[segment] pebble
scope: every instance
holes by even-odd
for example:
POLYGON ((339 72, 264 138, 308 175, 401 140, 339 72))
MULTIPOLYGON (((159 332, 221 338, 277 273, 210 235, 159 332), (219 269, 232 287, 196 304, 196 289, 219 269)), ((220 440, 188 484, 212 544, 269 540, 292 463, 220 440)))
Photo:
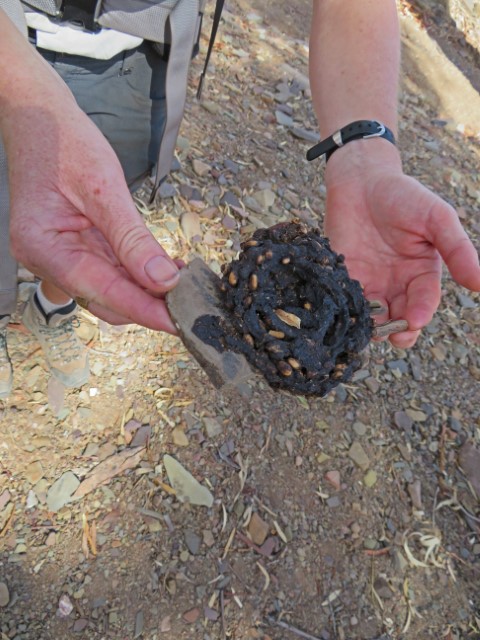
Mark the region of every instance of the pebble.
POLYGON ((39 460, 34 462, 30 463, 27 467, 25 471, 25 476, 28 481, 33 485, 37 483, 41 479, 43 475, 43 469, 42 465, 39 460))
POLYGON ((363 479, 363 482, 366 487, 369 488, 373 487, 376 484, 377 480, 377 473, 373 470, 368 470, 363 479))
POLYGON ((198 176, 203 177, 209 174, 209 173, 211 169, 210 165, 209 165, 202 161, 197 159, 193 159, 192 162, 192 167, 194 171, 198 176))
POLYGON ((413 421, 411 417, 407 413, 403 411, 398 411, 394 413, 394 422, 396 426, 404 431, 410 436, 412 429, 413 425, 413 421))
POLYGON ((212 438, 220 435, 223 431, 223 427, 216 418, 210 417, 204 417, 203 422, 208 437, 212 438))
POLYGON ((341 486, 340 474, 339 471, 335 470, 331 470, 326 473, 325 476, 326 481, 337 490, 339 490, 341 486))
POLYGON ((275 193, 269 189, 263 189, 253 193, 253 197, 260 206, 265 209, 270 207, 274 204, 275 200, 275 193))
POLYGON ((4 582, 0 582, 0 607, 5 607, 9 604, 10 600, 10 595, 8 587, 6 583, 4 582))
POLYGON ((178 499, 182 502, 188 502, 194 505, 212 507, 214 499, 210 491, 199 483, 176 459, 169 455, 165 455, 163 461, 167 475, 172 486, 177 493, 178 499))
POLYGON ((260 546, 264 543, 267 536, 269 532, 269 527, 267 523, 257 514, 259 513, 254 512, 251 517, 248 526, 248 531, 254 544, 260 546))
POLYGON ((317 143, 320 139, 319 134, 313 131, 308 130, 304 128, 297 127, 293 127, 289 129, 294 137, 313 143, 317 143))
POLYGON ((199 617, 201 612, 199 608, 193 608, 183 613, 183 619, 188 623, 192 624, 196 622, 197 621, 199 617))
POLYGON ((408 368, 409 370, 408 363, 404 360, 401 359, 397 360, 391 361, 387 363, 387 367, 392 370, 398 369, 402 374, 404 374, 408 373, 408 368))
POLYGON ((276 110, 275 113, 276 120, 279 125, 290 127, 294 124, 292 117, 289 115, 280 110, 276 110))
POLYGON ((47 493, 46 502, 50 511, 55 512, 59 511, 64 505, 68 503, 71 497, 75 492, 80 484, 80 482, 76 475, 71 471, 67 471, 51 486, 47 493))
POLYGON ((367 426, 363 423, 358 421, 353 424, 353 430, 355 431, 356 435, 361 437, 365 435, 367 431, 367 426))
POLYGON ((177 446, 185 447, 189 445, 189 440, 184 431, 181 427, 175 427, 172 432, 172 437, 173 443, 177 446))
POLYGON ((201 539, 199 535, 190 530, 187 530, 184 535, 186 545, 192 555, 197 555, 199 551, 201 543, 201 539))
POLYGON ((467 295, 460 292, 458 292, 457 295, 457 300, 461 307, 464 308, 472 309, 477 307, 477 304, 467 295))
POLYGON ((73 626, 73 631, 76 633, 80 633, 84 631, 88 625, 88 620, 84 618, 80 618, 75 621, 75 622, 73 626))
POLYGON ((368 457, 362 446, 359 442, 354 442, 351 446, 348 453, 349 456, 356 465, 361 469, 365 471, 369 468, 370 462, 368 457))
POLYGON ((369 390, 373 393, 377 393, 380 388, 380 384, 377 379, 372 376, 369 376, 371 377, 365 379, 365 384, 369 390))

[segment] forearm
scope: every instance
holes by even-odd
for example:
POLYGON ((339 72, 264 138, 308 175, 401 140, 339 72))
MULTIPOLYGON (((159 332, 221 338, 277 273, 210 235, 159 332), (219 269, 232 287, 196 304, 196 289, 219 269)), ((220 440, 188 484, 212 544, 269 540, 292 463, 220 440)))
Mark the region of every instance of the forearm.
POLYGON ((398 17, 394 0, 314 0, 310 45, 310 78, 314 105, 322 138, 326 137, 352 121, 364 119, 376 119, 384 123, 396 134, 397 130, 397 101, 400 48, 398 17))
POLYGON ((46 109, 53 111, 66 100, 74 102, 73 97, 61 79, 41 57, 36 52, 4 12, 0 8, 0 129, 7 143, 9 139, 15 135, 15 123, 22 123, 22 115, 26 112, 31 114, 34 109, 46 109))

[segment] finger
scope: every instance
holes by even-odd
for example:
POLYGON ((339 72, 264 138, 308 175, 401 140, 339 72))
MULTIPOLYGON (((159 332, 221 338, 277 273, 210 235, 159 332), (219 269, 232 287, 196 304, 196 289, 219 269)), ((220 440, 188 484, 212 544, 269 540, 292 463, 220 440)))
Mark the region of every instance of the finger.
POLYGON ((438 307, 441 299, 441 290, 440 271, 434 270, 417 276, 408 286, 407 291, 396 296, 390 303, 390 311, 392 319, 405 319, 408 323, 410 331, 416 331, 420 330, 429 323, 438 307))
POLYGON ((52 280, 62 289, 74 298, 79 296, 87 300, 89 311, 113 324, 135 323, 152 329, 177 334, 176 328, 169 315, 164 301, 143 289, 131 279, 128 273, 124 273, 122 268, 116 267, 103 258, 91 253, 85 253, 79 257, 69 253, 71 267, 68 271, 59 269, 52 269, 51 273, 55 274, 52 280))
POLYGON ((165 302, 157 298, 158 307, 150 321, 144 316, 135 319, 134 315, 127 317, 119 314, 94 302, 90 302, 87 308, 90 313, 99 318, 112 325, 123 325, 135 323, 157 331, 164 331, 176 336, 178 332, 169 315, 165 302))
POLYGON ((432 210, 428 223, 428 230, 431 242, 440 253, 450 273, 456 282, 465 287, 474 291, 480 291, 480 274, 479 257, 477 251, 468 237, 460 222, 457 214, 454 209, 441 200, 432 210))
POLYGON ((178 280, 179 274, 178 267, 148 230, 140 216, 126 187, 125 192, 121 191, 121 200, 116 196, 105 201, 101 205, 97 202, 91 204, 97 208, 95 212, 95 223, 99 228, 112 248, 117 258, 130 274, 142 287, 164 293, 174 287, 178 280), (115 211, 115 217, 112 225, 112 211, 115 211))
POLYGON ((405 349, 412 347, 416 342, 421 332, 419 331, 410 331, 393 334, 389 337, 390 343, 395 347, 405 349))

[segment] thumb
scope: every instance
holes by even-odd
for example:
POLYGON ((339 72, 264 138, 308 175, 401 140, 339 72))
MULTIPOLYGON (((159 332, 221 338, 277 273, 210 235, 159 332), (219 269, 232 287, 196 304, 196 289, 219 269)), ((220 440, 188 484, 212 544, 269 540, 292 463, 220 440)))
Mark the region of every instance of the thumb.
POLYGON ((480 270, 478 253, 463 228, 455 210, 444 202, 440 200, 434 207, 429 218, 428 225, 429 240, 440 253, 453 279, 459 284, 473 291, 480 291, 480 270))
POLYGON ((103 220, 101 230, 119 262, 139 285, 154 292, 163 293, 171 289, 176 285, 179 275, 179 269, 176 263, 172 260, 147 228, 131 199, 128 203, 123 202, 121 207, 117 207, 113 224, 111 218, 111 208, 106 215, 99 216, 103 220), (111 222, 104 225, 104 221, 111 222))

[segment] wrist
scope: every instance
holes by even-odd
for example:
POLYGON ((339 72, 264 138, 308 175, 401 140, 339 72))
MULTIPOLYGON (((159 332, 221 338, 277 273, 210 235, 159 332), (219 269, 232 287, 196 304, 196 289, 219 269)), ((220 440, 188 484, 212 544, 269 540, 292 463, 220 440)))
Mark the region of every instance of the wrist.
POLYGON ((333 153, 326 166, 325 173, 325 181, 328 186, 339 181, 358 179, 364 179, 373 173, 402 172, 402 164, 399 149, 386 139, 377 138, 375 139, 363 139, 353 140, 333 153))

